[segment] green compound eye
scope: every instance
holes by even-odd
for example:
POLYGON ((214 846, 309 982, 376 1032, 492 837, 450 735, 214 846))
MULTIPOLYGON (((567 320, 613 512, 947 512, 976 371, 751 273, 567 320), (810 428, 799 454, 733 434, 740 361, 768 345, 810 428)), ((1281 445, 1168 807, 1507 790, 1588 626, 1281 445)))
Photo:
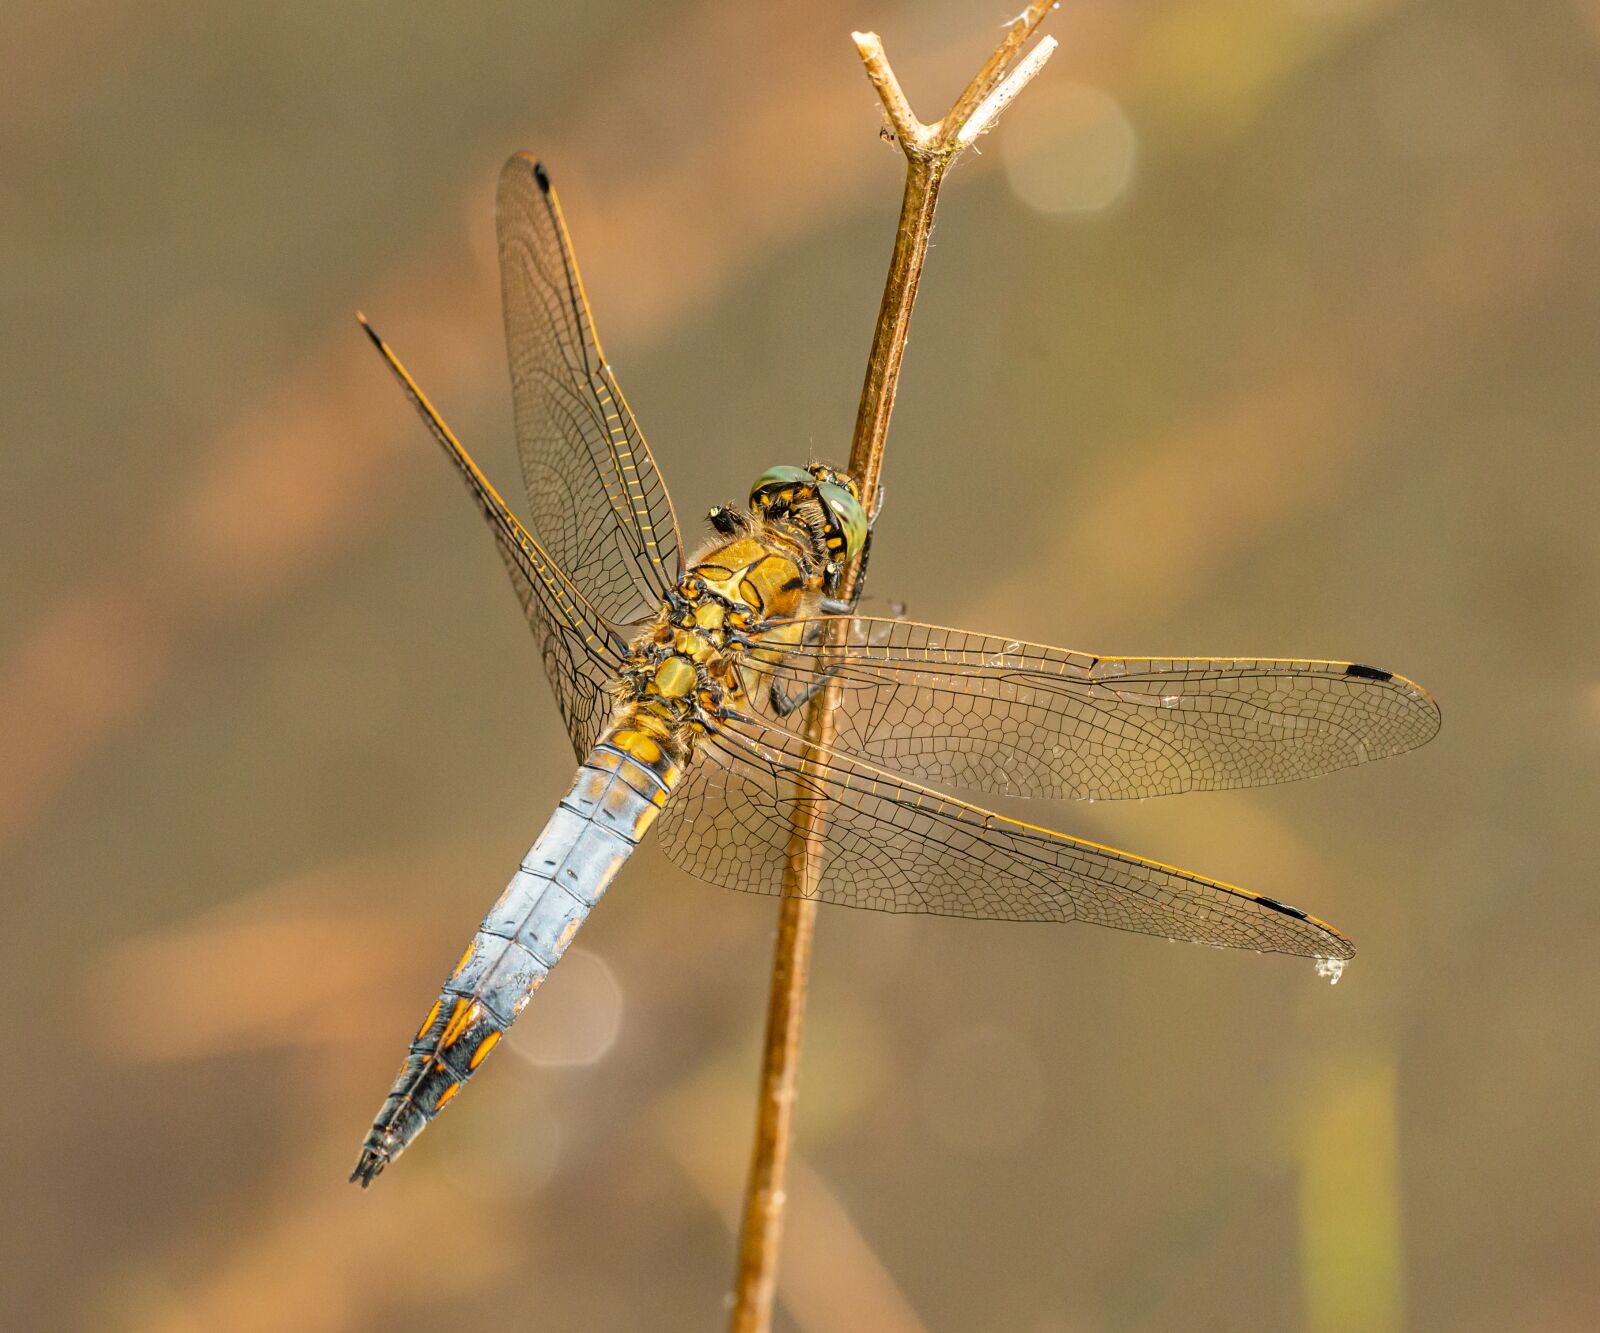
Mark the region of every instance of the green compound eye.
POLYGON ((760 507, 762 500, 771 493, 795 486, 809 486, 814 483, 811 474, 802 468, 791 466, 777 466, 763 473, 752 486, 750 496, 751 506, 760 507))
POLYGON ((818 482, 817 487, 818 496, 831 514, 844 538, 846 547, 843 558, 850 559, 859 554, 865 542, 868 529, 867 517, 859 500, 843 487, 830 482, 818 482))

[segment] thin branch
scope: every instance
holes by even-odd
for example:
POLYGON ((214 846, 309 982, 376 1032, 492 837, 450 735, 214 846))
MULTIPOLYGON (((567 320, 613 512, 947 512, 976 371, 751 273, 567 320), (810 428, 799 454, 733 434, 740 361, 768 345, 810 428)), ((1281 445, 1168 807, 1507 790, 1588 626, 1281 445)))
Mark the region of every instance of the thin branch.
MULTIPOLYGON (((1007 34, 941 122, 947 136, 952 127, 957 134, 971 118, 975 109, 996 87, 1004 77, 1011 61, 1048 14, 1057 7, 1057 0, 1032 0, 1028 7, 1009 24, 1007 34)), ((1055 48, 1054 39, 1049 39, 1050 48, 1055 48)))
POLYGON ((881 41, 877 34, 853 32, 852 37, 870 80, 882 101, 890 125, 899 141, 920 146, 931 141, 932 131, 917 120, 885 54, 881 41))
POLYGON ((981 101, 968 119, 956 131, 956 142, 962 146, 969 144, 987 130, 1002 111, 1040 70, 1058 46, 1056 39, 1047 36, 1040 41, 1005 79, 981 101))
MULTIPOLYGON (((938 195, 945 172, 961 151, 986 129, 1039 70, 1056 46, 1054 39, 1043 39, 1014 69, 1011 64, 1055 2, 1035 0, 1009 27, 1005 38, 946 116, 930 127, 916 118, 875 33, 852 33, 868 77, 877 92, 907 161, 906 182, 894 245, 867 366, 848 466, 866 505, 875 506, 883 454, 915 298, 927 252, 938 195)), ((770 991, 752 1160, 746 1193, 730 1327, 734 1333, 768 1333, 775 1292, 802 1029, 828 808, 824 800, 797 798, 788 848, 770 991)), ((807 771, 834 737, 838 684, 831 680, 810 704, 806 715, 807 771)), ((846 620, 837 617, 830 627, 832 644, 842 646, 846 620)), ((842 596, 855 591, 859 561, 846 572, 842 596)))

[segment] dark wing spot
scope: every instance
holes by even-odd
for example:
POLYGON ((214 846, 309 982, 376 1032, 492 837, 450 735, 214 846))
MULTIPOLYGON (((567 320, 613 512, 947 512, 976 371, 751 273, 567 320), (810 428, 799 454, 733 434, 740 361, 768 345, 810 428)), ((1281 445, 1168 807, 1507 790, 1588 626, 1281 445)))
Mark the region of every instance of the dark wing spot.
POLYGON ((1359 664, 1351 664, 1347 666, 1345 674, 1350 677, 1386 682, 1392 679, 1392 673, 1378 668, 1359 664))
POLYGON ((542 162, 535 162, 533 166, 533 172, 537 183, 543 193, 548 194, 551 188, 550 178, 542 162))
POLYGON ((1307 919, 1308 915, 1305 911, 1263 895, 1257 899, 1262 905, 1286 915, 1303 920, 1307 919))

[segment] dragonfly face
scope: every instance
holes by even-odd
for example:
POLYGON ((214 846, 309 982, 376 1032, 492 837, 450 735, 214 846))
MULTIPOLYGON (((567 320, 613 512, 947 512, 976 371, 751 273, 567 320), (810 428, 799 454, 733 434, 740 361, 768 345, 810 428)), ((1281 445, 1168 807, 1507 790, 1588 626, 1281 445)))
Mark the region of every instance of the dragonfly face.
POLYGON ((781 466, 770 469, 753 484, 749 503, 753 512, 766 517, 789 515, 809 532, 827 554, 829 591, 848 562, 863 551, 870 526, 854 479, 823 464, 813 464, 807 468, 781 466))
POLYGON ((518 439, 531 520, 524 528, 379 337, 367 330, 479 503, 514 583, 579 762, 578 778, 444 985, 370 1133, 354 1176, 367 1184, 458 1092, 516 1017, 638 841, 655 823, 667 856, 688 872, 723 887, 778 894, 793 853, 798 808, 821 806, 825 816, 807 826, 820 901, 883 910, 1023 921, 1079 921, 1209 945, 1343 961, 1355 950, 1334 927, 1272 897, 992 812, 950 794, 953 789, 1029 797, 1113 799, 1252 786, 1310 777, 1414 748, 1434 736, 1440 717, 1431 696, 1405 677, 1347 661, 1245 658, 1134 658, 1079 652, 951 628, 843 614, 828 602, 846 565, 868 547, 869 519, 854 481, 825 465, 771 468, 754 483, 748 511, 712 510, 718 541, 687 563, 666 485, 601 349, 555 192, 539 164, 519 154, 502 171, 498 207, 502 286, 518 439), (827 686, 834 700, 831 740, 808 739, 797 706, 827 686))

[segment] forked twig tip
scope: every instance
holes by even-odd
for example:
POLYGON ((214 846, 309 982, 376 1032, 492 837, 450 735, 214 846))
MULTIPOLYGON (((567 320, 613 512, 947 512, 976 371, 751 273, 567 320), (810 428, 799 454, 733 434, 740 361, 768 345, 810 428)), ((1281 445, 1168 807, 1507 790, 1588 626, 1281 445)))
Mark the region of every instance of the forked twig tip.
POLYGON ((963 146, 969 145, 989 129, 999 114, 1039 72, 1060 44, 1053 36, 1046 36, 1040 40, 1005 78, 980 101, 956 132, 956 142, 963 146))

